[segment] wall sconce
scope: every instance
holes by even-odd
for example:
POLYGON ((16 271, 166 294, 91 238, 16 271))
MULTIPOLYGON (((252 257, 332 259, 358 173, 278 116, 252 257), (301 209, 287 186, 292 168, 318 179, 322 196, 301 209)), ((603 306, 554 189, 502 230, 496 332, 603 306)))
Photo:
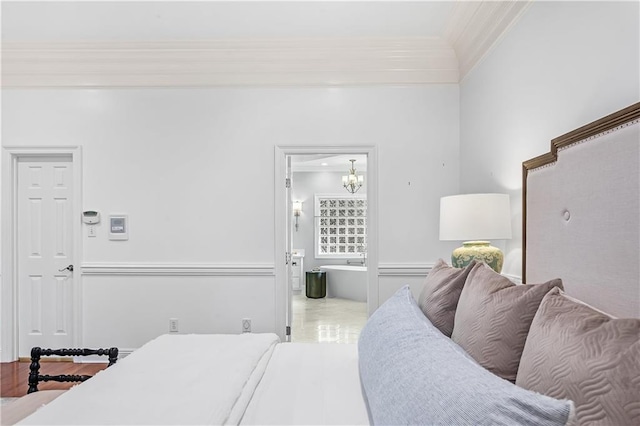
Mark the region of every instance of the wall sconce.
POLYGON ((302 209, 302 202, 300 201, 294 201, 293 204, 293 214, 295 218, 295 230, 298 231, 298 227, 299 227, 298 223, 298 219, 301 213, 302 209))

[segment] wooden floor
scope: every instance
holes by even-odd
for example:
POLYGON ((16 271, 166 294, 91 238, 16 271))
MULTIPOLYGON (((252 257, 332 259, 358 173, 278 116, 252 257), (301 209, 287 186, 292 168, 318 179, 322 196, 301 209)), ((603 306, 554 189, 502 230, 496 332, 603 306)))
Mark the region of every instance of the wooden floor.
MULTIPOLYGON (((8 363, 0 363, 0 397, 19 397, 27 394, 28 386, 28 379, 30 362, 22 362, 16 361, 8 363)), ((107 367, 107 363, 84 363, 62 362, 41 362, 40 374, 56 375, 63 374, 92 375, 107 367)), ((38 385, 38 390, 55 389, 67 389, 78 383, 44 382, 38 385)))

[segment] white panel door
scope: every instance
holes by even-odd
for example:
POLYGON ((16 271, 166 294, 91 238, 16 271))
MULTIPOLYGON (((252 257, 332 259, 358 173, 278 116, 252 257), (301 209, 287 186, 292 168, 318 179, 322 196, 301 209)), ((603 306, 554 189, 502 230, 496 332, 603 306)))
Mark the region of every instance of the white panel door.
POLYGON ((32 347, 57 348, 73 346, 73 272, 66 267, 72 264, 73 255, 72 180, 72 157, 30 158, 18 162, 17 225, 19 349, 19 357, 29 356, 32 347))

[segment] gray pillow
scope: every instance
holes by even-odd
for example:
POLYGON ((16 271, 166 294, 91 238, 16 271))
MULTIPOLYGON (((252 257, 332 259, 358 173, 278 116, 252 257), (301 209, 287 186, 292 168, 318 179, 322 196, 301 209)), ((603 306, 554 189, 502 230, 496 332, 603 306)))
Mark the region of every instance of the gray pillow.
POLYGON ((372 424, 399 425, 403 424, 450 425, 562 425, 573 419, 571 401, 553 399, 518 387, 498 377, 481 367, 460 348, 431 324, 418 307, 410 292, 409 287, 405 286, 376 310, 362 330, 358 344, 360 376, 372 424))
POLYGON ((640 425, 640 319, 615 319, 581 302, 566 296, 559 290, 553 289, 543 300, 534 318, 524 349, 516 382, 519 386, 554 397, 572 399, 575 404, 577 418, 580 424, 640 425))
POLYGON ((479 263, 470 273, 461 294, 456 312, 453 332, 451 338, 476 360, 481 365, 497 375, 511 382, 515 381, 522 352, 531 323, 541 301, 548 291, 557 286, 562 288, 561 279, 553 280, 543 284, 525 285, 516 285, 507 278, 497 273, 483 263, 479 263))
POLYGON ((457 268, 449 266, 444 260, 439 259, 427 276, 424 282, 423 287, 418 300, 420 308, 435 327, 437 327, 445 336, 450 337, 454 326, 454 320, 456 309, 461 292, 469 273, 476 263, 474 259, 466 268, 457 268))

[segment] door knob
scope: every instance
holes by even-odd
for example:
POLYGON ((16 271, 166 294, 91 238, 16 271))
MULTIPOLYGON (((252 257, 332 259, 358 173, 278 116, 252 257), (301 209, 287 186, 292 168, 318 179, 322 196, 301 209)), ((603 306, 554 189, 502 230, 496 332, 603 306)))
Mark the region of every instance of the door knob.
POLYGON ((59 272, 64 272, 62 271, 68 270, 69 272, 73 272, 74 268, 72 264, 70 266, 69 264, 66 268, 60 269, 59 268, 59 272))

